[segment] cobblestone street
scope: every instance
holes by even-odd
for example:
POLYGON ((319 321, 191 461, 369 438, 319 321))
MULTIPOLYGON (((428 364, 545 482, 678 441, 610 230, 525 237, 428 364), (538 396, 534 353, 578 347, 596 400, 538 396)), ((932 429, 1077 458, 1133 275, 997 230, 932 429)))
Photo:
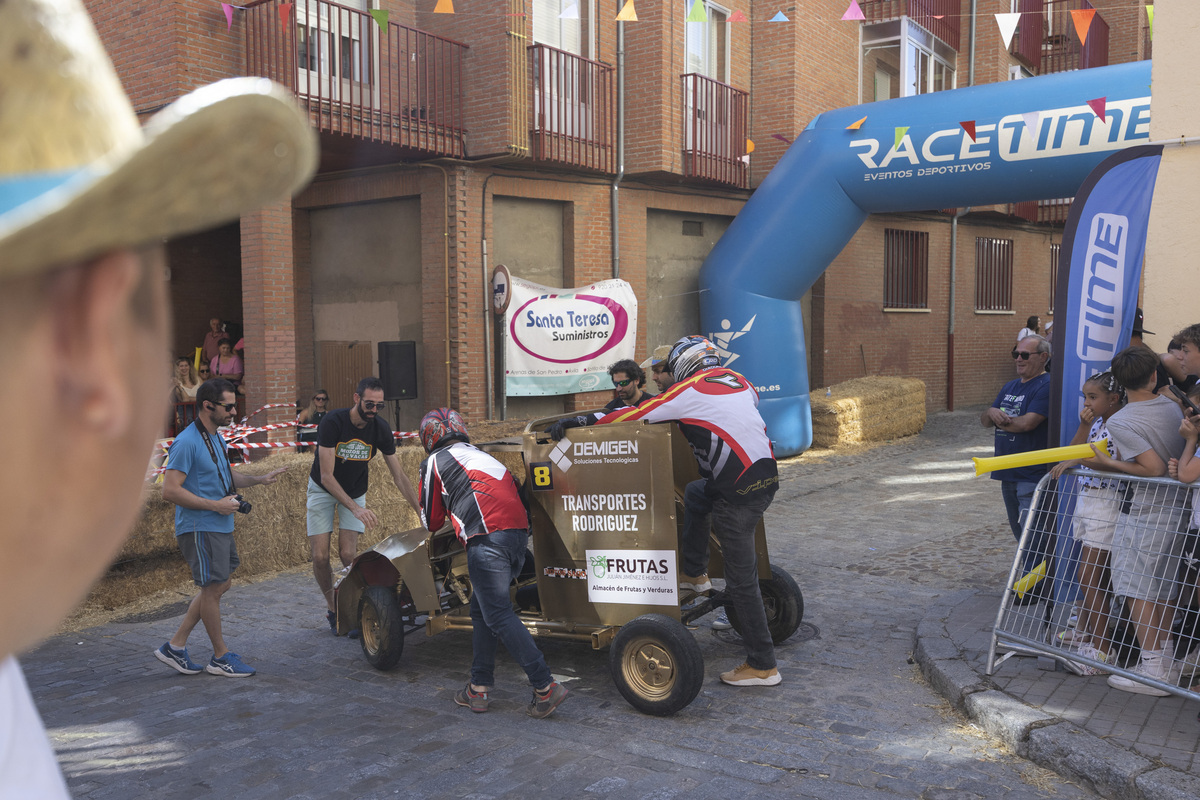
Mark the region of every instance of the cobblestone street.
MULTIPOLYGON (((526 718, 524 674, 501 653, 491 712, 475 715, 451 702, 471 663, 468 635, 409 636, 399 668, 386 674, 368 666, 355 642, 330 636, 310 571, 300 568, 256 584, 235 584, 224 602, 226 640, 260 673, 244 681, 175 674, 154 660, 151 652, 175 630, 182 605, 166 609, 153 620, 128 620, 57 637, 21 660, 76 798, 165 796, 263 798, 449 797, 814 798, 829 800, 1095 797, 1091 792, 1010 753, 951 708, 926 682, 912 659, 915 630, 933 601, 953 591, 1002 588, 1014 546, 996 484, 972 474, 970 455, 990 454, 990 436, 978 425, 977 410, 934 415, 921 436, 855 453, 797 459, 781 464, 782 486, 766 519, 773 560, 793 574, 805 594, 805 625, 777 651, 784 683, 775 689, 722 686, 716 675, 744 660, 735 633, 711 631, 706 617, 695 632, 706 660, 706 684, 694 703, 673 718, 641 716, 622 699, 609 676, 607 652, 572 643, 539 640, 552 669, 573 694, 550 719, 526 718)), ((194 660, 208 659, 207 640, 199 629, 190 642, 194 660)))

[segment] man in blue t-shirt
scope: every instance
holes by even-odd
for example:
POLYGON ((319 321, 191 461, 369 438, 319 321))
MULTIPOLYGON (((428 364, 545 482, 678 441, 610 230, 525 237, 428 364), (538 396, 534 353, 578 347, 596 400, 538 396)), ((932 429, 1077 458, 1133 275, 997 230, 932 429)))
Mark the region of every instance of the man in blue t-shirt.
POLYGON ((232 677, 248 677, 256 672, 225 646, 221 628, 220 599, 230 586, 232 573, 240 563, 233 536, 234 516, 242 502, 235 490, 249 486, 274 483, 286 467, 256 477, 230 469, 224 440, 217 430, 231 421, 236 407, 236 395, 232 383, 218 377, 201 384, 196 395, 197 419, 176 437, 169 450, 163 481, 163 499, 176 505, 175 536, 200 592, 194 597, 175 635, 153 653, 158 660, 184 674, 207 673, 232 677), (202 621, 213 648, 213 657, 204 668, 190 660, 186 645, 190 632, 202 621))
MULTIPOLYGON (((1002 388, 992 405, 982 413, 980 418, 982 426, 995 428, 994 451, 997 456, 1028 452, 1047 448, 1048 420, 1050 401, 1050 375, 1045 371, 1051 355, 1051 343, 1041 336, 1033 335, 1022 339, 1012 351, 1017 377, 1002 388)), ((1047 471, 1047 464, 992 471, 991 478, 1000 481, 1010 527, 1015 538, 1019 541, 1024 520, 1030 509, 1033 494, 1037 484, 1047 471)), ((1029 547, 1026 560, 1037 557, 1040 548, 1029 547)))

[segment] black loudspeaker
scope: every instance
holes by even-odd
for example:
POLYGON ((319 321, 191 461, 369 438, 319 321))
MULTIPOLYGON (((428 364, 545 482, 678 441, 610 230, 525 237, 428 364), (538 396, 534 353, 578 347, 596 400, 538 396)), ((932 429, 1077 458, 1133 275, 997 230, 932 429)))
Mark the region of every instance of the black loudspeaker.
POLYGON ((413 399, 417 398, 417 371, 414 341, 379 342, 378 349, 378 361, 380 378, 384 386, 385 400, 413 399))

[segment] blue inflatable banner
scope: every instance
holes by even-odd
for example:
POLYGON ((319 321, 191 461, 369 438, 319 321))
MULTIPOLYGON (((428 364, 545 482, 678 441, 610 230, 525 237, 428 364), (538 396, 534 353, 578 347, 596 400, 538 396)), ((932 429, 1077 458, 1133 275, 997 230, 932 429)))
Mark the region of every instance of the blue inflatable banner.
POLYGON ((1052 405, 1051 441, 1057 424, 1057 443, 1067 445, 1075 434, 1083 405, 1082 384, 1090 375, 1108 369, 1112 356, 1129 345, 1137 303, 1151 202, 1162 151, 1162 146, 1135 146, 1108 157, 1088 176, 1073 202, 1064 231, 1059 273, 1055 296, 1056 323, 1053 330, 1052 405))

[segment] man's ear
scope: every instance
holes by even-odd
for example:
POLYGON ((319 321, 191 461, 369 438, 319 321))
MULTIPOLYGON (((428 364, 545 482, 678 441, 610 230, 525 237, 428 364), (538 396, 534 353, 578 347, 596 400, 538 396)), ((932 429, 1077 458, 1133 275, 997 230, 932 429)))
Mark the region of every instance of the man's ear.
POLYGON ((141 278, 142 267, 136 255, 129 251, 118 251, 65 270, 53 278, 51 288, 53 323, 53 375, 59 399, 67 416, 107 438, 117 438, 129 429, 134 410, 134 402, 129 359, 134 357, 131 335, 137 322, 132 319, 131 298, 141 278))

